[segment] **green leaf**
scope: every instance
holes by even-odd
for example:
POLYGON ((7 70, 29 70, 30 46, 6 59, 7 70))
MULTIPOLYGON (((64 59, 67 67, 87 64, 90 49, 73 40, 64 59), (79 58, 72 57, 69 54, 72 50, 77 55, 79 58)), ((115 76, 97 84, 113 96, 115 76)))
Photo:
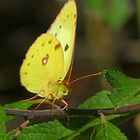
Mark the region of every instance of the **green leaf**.
MULTIPOLYGON (((95 119, 88 121, 89 122, 79 128, 78 130, 72 133, 73 134, 69 136, 64 140, 72 140, 76 137, 80 135, 82 134, 80 133, 82 133, 89 129, 101 124, 102 123, 100 118, 95 118, 95 119)), ((123 115, 110 115, 106 117, 106 121, 107 119, 108 121, 111 120, 118 118, 123 115)))
POLYGON ((0 108, 0 140, 5 140, 6 138, 6 127, 5 124, 6 126, 5 121, 6 115, 3 107, 1 105, 0 108))
MULTIPOLYGON (((38 124, 25 128, 19 137, 18 140, 46 140, 44 139, 52 140, 56 140, 61 139, 73 133, 73 131, 64 127, 58 120, 53 120, 55 121, 51 121, 47 123, 38 124)), ((9 132, 7 136, 7 140, 11 139, 15 133, 15 131, 11 131, 13 132, 9 132)))
POLYGON ((140 104, 140 95, 135 96, 133 99, 132 99, 128 102, 133 105, 134 104, 140 104))
POLYGON ((103 14, 102 10, 100 9, 103 9, 103 0, 87 0, 85 1, 86 5, 86 7, 87 5, 89 9, 90 7, 90 9, 97 17, 102 18, 103 14))
POLYGON ((111 0, 113 1, 108 0, 108 6, 107 4, 108 10, 107 9, 106 13, 103 18, 105 19, 103 20, 107 23, 108 23, 109 26, 113 28, 111 29, 115 29, 117 30, 121 28, 122 28, 122 27, 129 19, 133 12, 129 4, 129 1, 127 0, 111 0))
POLYGON ((114 108, 115 107, 112 102, 109 98, 109 95, 112 94, 108 91, 102 91, 98 92, 95 96, 93 96, 87 100, 82 104, 79 106, 79 108, 84 109, 99 109, 114 108))
POLYGON ((9 103, 11 104, 6 104, 4 107, 7 109, 19 109, 24 110, 22 109, 27 109, 33 105, 35 103, 32 101, 17 101, 19 102, 9 103))
POLYGON ((129 0, 105 0, 107 1, 101 0, 86 0, 85 3, 87 7, 88 11, 90 8, 90 10, 94 15, 95 16, 99 18, 97 19, 100 19, 108 24, 112 29, 117 30, 121 29, 121 28, 128 20, 132 15, 133 13, 131 6, 130 8, 129 0))
MULTIPOLYGON (((124 106, 132 105, 132 102, 131 102, 135 97, 136 92, 131 91, 128 89, 124 90, 119 90, 112 92, 111 96, 110 97, 110 98, 112 101, 114 105, 115 106, 117 106, 114 108, 118 108, 124 106)), ((133 104, 136 104, 134 101, 133 104)))
POLYGON ((140 91, 140 79, 137 79, 125 76, 125 75, 118 71, 114 71, 108 70, 109 71, 104 71, 104 74, 105 78, 112 86, 113 87, 117 89, 128 89, 128 88, 133 91, 133 90, 138 91, 140 91))
MULTIPOLYGON (((19 110, 27 109, 33 105, 35 103, 32 101, 19 101, 17 102, 16 102, 4 105, 4 108, 7 109, 21 109, 19 110)), ((12 116, 8 115, 10 116, 6 116, 6 122, 7 122, 15 118, 16 117, 12 116)))
POLYGON ((125 76, 125 75, 119 72, 111 71, 106 71, 105 70, 104 75, 106 79, 114 89, 109 96, 110 99, 116 108, 118 108, 124 106, 130 105, 138 103, 138 101, 140 97, 140 96, 138 96, 140 92, 140 79, 137 79, 125 76))
POLYGON ((114 88, 112 92, 106 91, 102 91, 98 92, 98 93, 87 100, 82 104, 79 107, 79 108, 84 109, 101 109, 118 108, 124 106, 126 106, 134 104, 140 103, 140 79, 137 79, 125 76, 125 75, 120 72, 110 71, 104 71, 104 76, 105 78, 113 88, 114 88))
POLYGON ((106 124, 101 124, 97 126, 96 127, 94 131, 93 129, 93 132, 91 136, 90 140, 127 140, 126 136, 122 133, 121 133, 119 128, 108 122, 104 123, 106 124))

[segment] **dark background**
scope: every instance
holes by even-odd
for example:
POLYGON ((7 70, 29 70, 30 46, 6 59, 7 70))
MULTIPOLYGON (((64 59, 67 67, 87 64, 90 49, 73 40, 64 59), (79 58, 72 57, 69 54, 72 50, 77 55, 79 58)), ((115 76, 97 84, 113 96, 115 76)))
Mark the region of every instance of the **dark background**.
MULTIPOLYGON (((138 0, 90 0, 77 0, 78 13, 78 17, 76 39, 75 45, 76 49, 73 70, 71 79, 73 79, 91 73, 102 71, 106 69, 119 70, 129 76, 139 78, 140 76, 140 28, 140 5, 138 0)), ((46 32, 49 27, 57 15, 63 5, 64 5, 65 1, 61 0, 4 0, 0 2, 0 103, 1 105, 32 97, 34 94, 28 92, 25 88, 20 85, 20 81, 19 70, 25 55, 29 47, 33 42, 41 33, 46 32)), ((93 77, 78 82, 73 85, 72 93, 66 99, 71 107, 75 107, 77 106, 89 97, 93 95, 98 91, 102 89, 110 89, 103 78, 93 77)), ((129 137, 132 140, 138 139, 138 135, 140 127, 139 116, 134 119, 122 125, 120 125, 122 129, 129 137)))

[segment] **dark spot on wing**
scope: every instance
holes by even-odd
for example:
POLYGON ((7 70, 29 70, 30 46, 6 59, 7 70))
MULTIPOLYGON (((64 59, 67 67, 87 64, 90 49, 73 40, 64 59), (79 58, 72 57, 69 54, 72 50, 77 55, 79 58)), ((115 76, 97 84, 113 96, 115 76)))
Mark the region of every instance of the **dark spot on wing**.
POLYGON ((49 54, 46 54, 46 58, 48 59, 49 58, 49 54))
POLYGON ((68 43, 67 45, 66 43, 64 50, 67 51, 69 47, 68 43))
POLYGON ((49 54, 46 54, 46 57, 42 58, 42 63, 43 65, 47 64, 49 58, 49 54))
POLYGON ((42 45, 43 47, 45 44, 45 42, 43 42, 42 45))
POLYGON ((52 39, 47 42, 50 44, 51 44, 52 40, 52 39))
POLYGON ((57 33, 55 33, 55 38, 57 35, 57 33))
POLYGON ((74 18, 76 18, 76 14, 74 14, 74 18))
POLYGON ((61 46, 59 42, 58 44, 55 45, 55 50, 56 50, 61 46))
POLYGON ((34 57, 34 53, 31 57, 33 58, 34 57))
POLYGON ((30 62, 26 64, 29 66, 30 64, 30 62))
POLYGON ((23 73, 26 75, 27 75, 27 72, 23 73))
POLYGON ((69 15, 69 13, 67 16, 68 19, 69 15))
POLYGON ((61 30, 61 25, 59 27, 61 30))

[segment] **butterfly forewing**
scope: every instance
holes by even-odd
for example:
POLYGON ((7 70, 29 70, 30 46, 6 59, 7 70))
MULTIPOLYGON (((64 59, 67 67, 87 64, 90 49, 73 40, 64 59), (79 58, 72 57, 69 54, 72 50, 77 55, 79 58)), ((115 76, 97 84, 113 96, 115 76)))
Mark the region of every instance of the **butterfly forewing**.
POLYGON ((75 32, 76 28, 77 14, 76 4, 74 0, 70 0, 72 1, 68 1, 64 6, 53 23, 47 32, 51 33, 52 34, 57 37, 57 38, 60 42, 62 46, 64 54, 64 71, 63 75, 61 79, 62 80, 64 79, 68 71, 71 64, 73 52, 74 50, 75 32))

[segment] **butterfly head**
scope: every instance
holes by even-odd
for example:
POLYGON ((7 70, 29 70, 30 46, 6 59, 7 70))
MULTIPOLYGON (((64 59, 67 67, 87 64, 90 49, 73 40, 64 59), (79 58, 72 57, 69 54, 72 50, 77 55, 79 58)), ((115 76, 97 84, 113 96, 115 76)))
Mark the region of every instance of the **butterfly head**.
POLYGON ((63 81, 60 83, 58 83, 59 88, 58 89, 57 97, 60 99, 60 98, 64 98, 62 97, 68 95, 68 94, 71 90, 71 88, 68 82, 64 80, 65 81, 63 81))
POLYGON ((45 96, 49 94, 51 95, 49 97, 48 95, 49 99, 55 99, 56 97, 57 100, 61 99, 65 96, 70 92, 70 88, 68 84, 64 81, 60 82, 53 83, 49 82, 47 88, 48 86, 47 94, 45 94, 45 96))

